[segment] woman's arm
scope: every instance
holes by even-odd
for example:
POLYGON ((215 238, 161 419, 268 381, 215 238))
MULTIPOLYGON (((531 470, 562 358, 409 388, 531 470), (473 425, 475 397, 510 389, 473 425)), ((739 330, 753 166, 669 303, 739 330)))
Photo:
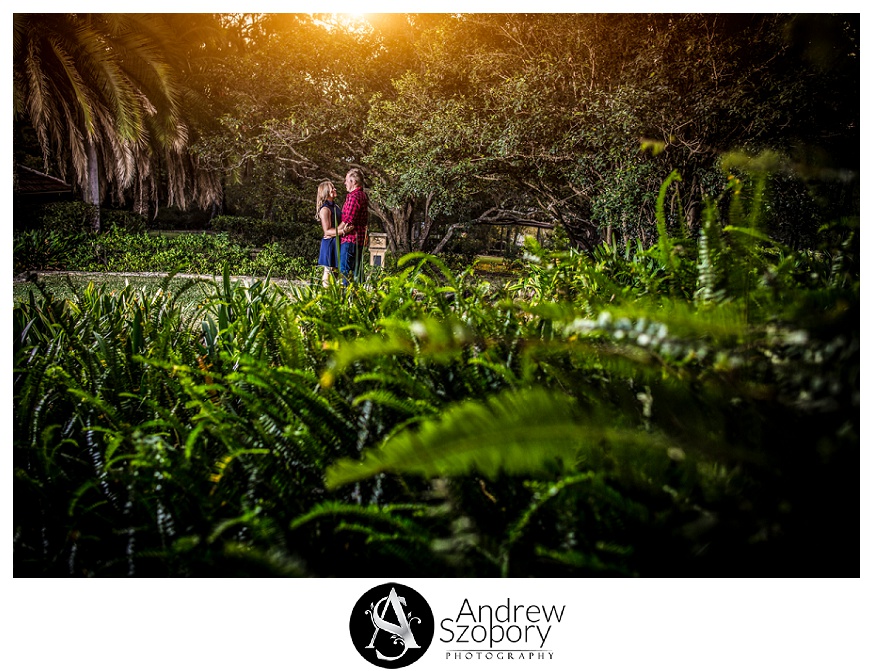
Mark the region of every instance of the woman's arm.
POLYGON ((319 217, 325 237, 333 237, 337 235, 337 230, 332 225, 332 215, 329 207, 323 207, 319 212, 319 217))

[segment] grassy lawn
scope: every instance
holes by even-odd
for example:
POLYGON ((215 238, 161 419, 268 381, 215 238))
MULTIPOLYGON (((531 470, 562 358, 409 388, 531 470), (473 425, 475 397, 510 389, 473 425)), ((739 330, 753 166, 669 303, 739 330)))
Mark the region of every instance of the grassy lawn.
POLYGON ((512 263, 504 257, 491 255, 477 255, 473 262, 473 267, 476 272, 481 275, 492 275, 499 276, 511 274, 512 263))

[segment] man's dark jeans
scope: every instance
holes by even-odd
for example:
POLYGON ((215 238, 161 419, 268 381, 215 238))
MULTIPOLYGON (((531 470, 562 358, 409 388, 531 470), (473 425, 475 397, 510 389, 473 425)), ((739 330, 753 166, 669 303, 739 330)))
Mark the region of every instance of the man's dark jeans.
POLYGON ((349 281, 361 282, 363 273, 363 248, 355 243, 342 243, 340 251, 340 270, 344 287, 348 285, 349 281))

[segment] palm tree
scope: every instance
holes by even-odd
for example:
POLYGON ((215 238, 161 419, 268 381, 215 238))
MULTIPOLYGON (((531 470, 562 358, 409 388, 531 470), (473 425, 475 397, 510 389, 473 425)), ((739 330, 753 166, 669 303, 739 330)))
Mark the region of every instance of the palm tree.
POLYGON ((185 150, 188 132, 180 111, 178 79, 171 67, 169 55, 174 34, 160 15, 104 14, 15 14, 14 19, 14 106, 16 117, 28 119, 35 130, 46 164, 55 157, 63 177, 71 169, 86 203, 94 205, 93 229, 100 231, 99 205, 107 189, 113 187, 116 197, 123 202, 127 191, 131 190, 137 203, 155 200, 164 173, 168 184, 168 202, 184 206, 187 196, 186 179, 191 167, 185 150))

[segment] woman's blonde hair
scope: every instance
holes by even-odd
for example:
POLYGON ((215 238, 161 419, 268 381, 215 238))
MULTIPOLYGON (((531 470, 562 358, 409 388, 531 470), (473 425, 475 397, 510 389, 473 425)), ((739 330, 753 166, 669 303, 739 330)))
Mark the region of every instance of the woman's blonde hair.
POLYGON ((323 204, 330 196, 331 190, 334 186, 331 180, 325 180, 320 183, 317 190, 316 209, 316 219, 319 219, 319 212, 323 204))

